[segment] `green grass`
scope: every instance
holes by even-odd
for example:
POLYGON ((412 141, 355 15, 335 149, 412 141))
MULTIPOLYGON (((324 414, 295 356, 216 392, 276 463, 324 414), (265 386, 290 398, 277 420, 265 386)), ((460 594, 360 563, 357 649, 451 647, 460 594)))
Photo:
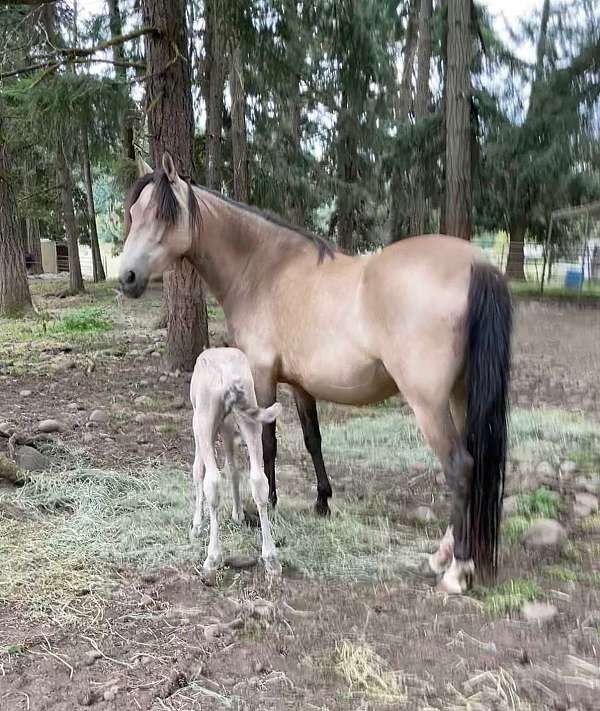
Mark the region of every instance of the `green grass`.
MULTIPOLYGON (((554 285, 544 286, 544 291, 543 296, 540 292, 540 283, 529 281, 531 282, 511 282, 510 286, 512 294, 518 297, 559 298, 569 301, 579 299, 579 292, 576 290, 568 289, 563 286, 554 285)), ((600 286, 586 281, 580 297, 586 299, 600 299, 600 286)))
POLYGON ((534 580, 515 579, 490 588, 475 590, 473 594, 482 602, 485 609, 488 613, 496 617, 503 616, 519 611, 524 603, 535 600, 541 597, 544 594, 538 584, 534 580))
POLYGON ((525 533, 531 522, 529 518, 517 515, 512 515, 505 518, 502 523, 502 540, 509 544, 513 544, 521 542, 525 533))
POLYGON ((77 334, 95 332, 104 332, 112 329, 113 325, 112 321, 101 307, 93 306, 85 306, 80 308, 67 311, 59 316, 55 321, 50 324, 50 330, 62 334, 77 334))
POLYGON ((560 511, 560 497, 554 492, 544 487, 540 487, 532 493, 519 495, 517 499, 517 513, 521 516, 529 519, 538 517, 549 518, 558 518, 560 511))

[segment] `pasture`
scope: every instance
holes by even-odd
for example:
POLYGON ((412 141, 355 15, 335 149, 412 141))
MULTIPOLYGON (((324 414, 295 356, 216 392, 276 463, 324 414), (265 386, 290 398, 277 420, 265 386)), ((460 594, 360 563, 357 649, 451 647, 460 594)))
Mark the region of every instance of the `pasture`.
MULTIPOLYGON (((223 482, 223 549, 229 560, 212 587, 200 575, 207 537, 190 546, 192 437, 189 377, 162 371, 163 331, 152 329, 160 310, 160 285, 153 285, 144 299, 117 304, 111 283, 89 286, 85 296, 56 298, 64 283, 46 278, 31 281, 38 317, 0 323, 0 455, 14 455, 24 468, 14 472, 2 458, 0 499, 0 709, 57 711, 71 708, 168 710, 247 709, 420 709, 462 711, 596 708, 600 690, 600 396, 599 359, 600 307, 593 299, 581 306, 554 299, 517 298, 512 395, 511 437, 499 579, 493 588, 476 587, 465 597, 437 594, 419 573, 421 560, 434 549, 448 522, 448 498, 443 476, 417 430, 412 414, 395 398, 378 407, 352 408, 320 404, 324 449, 334 492, 330 520, 313 516, 314 475, 288 390, 278 388, 285 413, 278 422, 278 508, 271 519, 284 577, 270 584, 254 560, 260 553, 258 528, 230 523, 229 487, 223 482)), ((221 310, 210 305, 211 342, 218 345, 226 333, 221 310)), ((248 500, 248 479, 241 485, 248 500)))

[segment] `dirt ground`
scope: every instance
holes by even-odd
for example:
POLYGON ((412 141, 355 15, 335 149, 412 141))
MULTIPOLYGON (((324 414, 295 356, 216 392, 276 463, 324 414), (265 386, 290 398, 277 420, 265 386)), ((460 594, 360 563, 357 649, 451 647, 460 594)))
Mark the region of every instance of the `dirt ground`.
MULTIPOLYGON (((63 711, 85 707, 103 710, 218 709, 441 709, 455 710, 540 709, 589 711, 600 708, 600 529, 597 513, 578 519, 570 506, 581 482, 592 487, 600 468, 600 308, 526 300, 517 302, 512 399, 519 416, 536 424, 522 426, 528 451, 519 439, 511 456, 512 489, 523 494, 526 477, 557 491, 561 503, 558 517, 569 533, 564 548, 532 553, 517 539, 503 543, 500 578, 491 595, 479 588, 466 597, 452 598, 434 592, 409 564, 389 574, 353 572, 348 550, 334 540, 342 518, 352 511, 366 527, 383 515, 387 523, 389 554, 413 539, 419 556, 433 548, 446 523, 448 500, 436 466, 404 452, 398 463, 375 454, 349 460, 354 427, 385 426, 403 410, 395 404, 366 411, 324 405, 321 409, 325 454, 335 491, 332 521, 314 523, 313 549, 319 551, 319 535, 328 536, 329 568, 343 573, 312 574, 285 562, 286 540, 278 540, 284 561, 283 579, 269 584, 260 568, 222 571, 215 586, 206 586, 200 574, 201 556, 160 566, 114 565, 111 591, 86 589, 64 605, 95 610, 84 618, 32 615, 28 598, 7 605, 10 565, 0 575, 0 701, 1 710, 63 711), (515 581, 521 586, 535 580, 535 598, 555 605, 554 617, 544 623, 526 621, 515 581), (413 513, 418 506, 430 506, 436 518, 415 524, 413 513), (566 458, 574 460, 572 479, 563 476, 566 458)), ((53 333, 37 321, 23 328, 0 321, 0 421, 21 433, 34 433, 40 420, 57 417, 67 424, 50 453, 54 466, 135 472, 166 466, 189 473, 193 454, 186 375, 162 372, 163 331, 152 329, 159 311, 160 287, 155 285, 145 299, 118 306, 109 288, 101 287, 77 299, 48 297, 55 283, 35 283, 36 305, 49 324, 57 313, 96 304, 112 316, 114 329, 84 337, 53 333), (97 408, 110 413, 107 421, 91 427, 88 415, 97 408)), ((281 388, 284 415, 279 425, 279 506, 310 520, 315 481, 287 391, 281 388)), ((0 491, 0 521, 13 530, 25 524, 29 509, 23 493, 7 484, 0 491)), ((211 327, 214 344, 224 337, 224 323, 213 309, 211 327)), ((358 534, 351 553, 361 560, 363 542, 358 534)), ((0 436, 0 454, 8 454, 8 438, 0 436)), ((32 579, 45 573, 31 566, 32 579)))

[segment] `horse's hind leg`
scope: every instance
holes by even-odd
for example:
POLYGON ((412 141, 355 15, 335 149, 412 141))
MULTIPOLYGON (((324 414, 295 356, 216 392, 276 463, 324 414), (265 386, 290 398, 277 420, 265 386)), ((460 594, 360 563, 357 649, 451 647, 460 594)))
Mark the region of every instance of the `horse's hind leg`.
POLYGON ((233 504, 232 509, 232 518, 235 522, 240 524, 244 522, 244 514, 241 503, 240 494, 240 472, 236 465, 234 453, 234 443, 235 431, 230 421, 226 418, 222 424, 220 430, 223 440, 226 467, 230 478, 231 483, 233 504))
POLYGON ((317 499, 315 505, 315 510, 318 515, 326 516, 330 514, 328 500, 332 495, 331 485, 327 475, 323 459, 321 445, 321 437, 315 399, 303 390, 294 388, 294 396, 297 410, 303 432, 305 445, 312 458, 317 480, 317 499))
POLYGON ((447 481, 453 493, 453 502, 451 516, 451 527, 446 533, 438 554, 443 560, 438 560, 445 567, 448 561, 450 550, 453 542, 453 557, 439 584, 439 589, 451 593, 461 593, 466 589, 469 576, 473 569, 467 532, 469 499, 473 470, 473 461, 466 448, 451 416, 449 404, 434 406, 421 402, 411 403, 418 423, 425 437, 437 454, 444 469, 447 481))

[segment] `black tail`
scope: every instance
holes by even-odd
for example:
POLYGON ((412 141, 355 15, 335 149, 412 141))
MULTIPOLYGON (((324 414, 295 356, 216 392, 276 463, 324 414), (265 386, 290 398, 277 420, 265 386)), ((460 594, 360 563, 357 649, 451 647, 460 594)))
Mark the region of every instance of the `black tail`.
POLYGON ((473 479, 469 510, 469 535, 472 556, 476 567, 485 578, 494 578, 497 565, 498 543, 504 485, 507 443, 509 381, 510 375, 510 351, 512 324, 512 307, 509 289, 503 276, 493 266, 478 264, 472 267, 468 299, 467 334, 467 357, 466 380, 467 390, 466 445, 474 461, 473 479))

